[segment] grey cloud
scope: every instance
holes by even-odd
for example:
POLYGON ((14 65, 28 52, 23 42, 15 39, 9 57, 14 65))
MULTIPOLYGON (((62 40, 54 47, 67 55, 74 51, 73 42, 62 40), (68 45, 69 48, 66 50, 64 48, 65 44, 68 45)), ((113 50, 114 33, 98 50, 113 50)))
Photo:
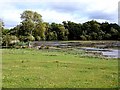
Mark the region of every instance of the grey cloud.
MULTIPOLYGON (((17 2, 13 3, 11 1, 11 6, 13 6, 17 9, 20 10, 24 10, 29 9, 34 10, 38 9, 36 10, 46 10, 50 11, 52 10, 57 12, 58 13, 67 13, 66 15, 68 14, 74 17, 75 20, 77 21, 83 18, 84 20, 84 18, 93 19, 99 19, 113 21, 118 21, 116 20, 117 16, 116 11, 114 12, 108 13, 104 11, 97 11, 96 9, 92 9, 96 11, 94 11, 88 12, 88 10, 90 7, 90 3, 86 2, 88 3, 83 2, 80 0, 80 2, 73 2, 75 1, 71 2, 67 1, 68 2, 34 2, 30 3, 32 2, 20 3, 17 2)), ((16 25, 17 21, 16 22, 8 21, 7 20, 4 22, 8 22, 5 24, 9 26, 7 27, 11 27, 13 24, 13 26, 16 25)), ((53 18, 55 18, 54 16, 53 18)))
POLYGON ((117 12, 116 14, 117 11, 116 11, 108 13, 105 11, 100 10, 102 11, 99 10, 91 11, 92 12, 87 11, 89 8, 89 3, 75 2, 50 2, 46 4, 48 8, 49 8, 58 12, 67 13, 72 14, 70 15, 76 14, 78 18, 79 17, 81 16, 84 17, 91 19, 97 19, 108 20, 113 22, 116 21, 117 16, 117 12))
POLYGON ((75 2, 45 2, 41 3, 32 3, 32 5, 28 3, 24 4, 16 4, 17 8, 27 8, 33 6, 31 7, 35 9, 35 8, 39 9, 38 8, 45 10, 46 9, 53 10, 57 12, 66 13, 73 15, 73 14, 77 14, 79 18, 79 16, 83 16, 81 17, 87 17, 91 19, 101 19, 110 20, 114 20, 115 18, 115 14, 113 13, 107 13, 103 11, 96 11, 88 12, 87 10, 89 7, 89 3, 75 2))
POLYGON ((114 13, 109 13, 102 11, 92 11, 94 12, 89 12, 88 15, 89 18, 92 19, 102 19, 106 20, 115 21, 117 17, 117 15, 114 11, 114 13))
POLYGON ((70 13, 74 13, 75 12, 84 10, 86 8, 84 4, 76 2, 51 2, 47 3, 48 6, 47 7, 58 12, 70 13))

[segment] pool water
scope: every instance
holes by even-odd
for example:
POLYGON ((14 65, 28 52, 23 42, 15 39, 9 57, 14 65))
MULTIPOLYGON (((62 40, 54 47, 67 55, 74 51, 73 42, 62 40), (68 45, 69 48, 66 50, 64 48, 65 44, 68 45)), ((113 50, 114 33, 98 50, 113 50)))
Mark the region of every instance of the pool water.
POLYGON ((80 48, 83 49, 81 50, 92 51, 96 51, 96 53, 101 52, 103 56, 113 58, 120 58, 120 50, 115 49, 117 50, 113 49, 105 49, 93 48, 89 47, 80 48))

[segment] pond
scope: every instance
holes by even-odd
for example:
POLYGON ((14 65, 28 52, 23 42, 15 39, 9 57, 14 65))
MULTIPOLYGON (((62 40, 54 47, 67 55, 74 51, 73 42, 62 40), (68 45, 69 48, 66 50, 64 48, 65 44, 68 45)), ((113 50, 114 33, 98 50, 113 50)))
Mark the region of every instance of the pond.
POLYGON ((107 52, 103 51, 102 50, 102 54, 107 57, 116 58, 120 58, 120 54, 119 56, 120 50, 112 50, 110 51, 105 51, 107 52))
POLYGON ((106 49, 96 48, 86 47, 82 47, 84 48, 79 48, 86 51, 91 51, 92 52, 93 51, 97 53, 100 53, 100 51, 102 55, 106 57, 113 58, 120 58, 120 54, 119 56, 120 50, 114 49, 106 49))
POLYGON ((64 42, 60 41, 49 41, 45 42, 47 41, 42 41, 38 42, 34 41, 36 42, 33 42, 33 46, 41 46, 41 45, 53 47, 58 47, 62 49, 63 47, 63 49, 66 48, 75 48, 87 51, 89 51, 102 54, 103 56, 111 58, 120 58, 119 51, 120 53, 120 50, 115 49, 113 48, 118 48, 120 46, 120 42, 116 41, 92 41, 94 42, 87 41, 83 41, 73 42, 75 41, 68 42, 62 41, 64 42), (92 48, 93 47, 95 48, 92 48), (110 48, 112 49, 109 49, 110 48))

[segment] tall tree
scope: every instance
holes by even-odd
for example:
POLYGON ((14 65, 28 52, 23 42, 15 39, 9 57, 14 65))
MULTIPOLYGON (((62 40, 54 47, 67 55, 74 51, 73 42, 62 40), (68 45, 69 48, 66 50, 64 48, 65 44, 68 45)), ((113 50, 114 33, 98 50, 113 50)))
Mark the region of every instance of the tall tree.
POLYGON ((81 26, 80 22, 79 24, 69 21, 68 22, 64 21, 63 22, 64 26, 67 30, 68 28, 69 35, 68 36, 69 40, 79 40, 82 33, 81 26))
POLYGON ((45 26, 42 20, 42 16, 36 12, 30 11, 28 10, 24 11, 21 15, 21 19, 24 20, 20 23, 22 23, 22 29, 20 29, 24 31, 24 34, 22 34, 26 36, 27 35, 31 35, 35 37, 39 36, 39 37, 43 39, 41 40, 45 40, 45 34, 44 36, 45 30, 45 26))
POLYGON ((51 25, 50 32, 51 32, 55 31, 53 32, 57 34, 57 39, 60 40, 68 40, 68 33, 69 35, 68 29, 67 29, 61 24, 52 23, 51 25))
POLYGON ((0 18, 0 30, 3 30, 4 24, 2 20, 0 18))
MULTIPOLYGON (((0 19, 0 46, 2 46, 1 43, 2 45, 2 33, 4 29, 3 27, 4 27, 3 21, 0 19)), ((0 47, 0 48, 1 48, 2 47, 0 47)))

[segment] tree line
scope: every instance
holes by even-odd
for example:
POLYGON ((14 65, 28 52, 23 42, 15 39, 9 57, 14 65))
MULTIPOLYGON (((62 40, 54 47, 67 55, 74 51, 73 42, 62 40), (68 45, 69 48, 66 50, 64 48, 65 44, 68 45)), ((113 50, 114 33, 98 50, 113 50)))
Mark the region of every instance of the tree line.
POLYGON ((107 22, 100 23, 95 20, 88 21, 84 23, 77 23, 70 21, 63 21, 62 24, 54 23, 43 22, 42 17, 39 13, 27 10, 22 13, 20 19, 21 17, 22 22, 18 25, 11 29, 4 29, 4 24, 0 19, 0 27, 2 31, 2 44, 5 45, 9 45, 13 40, 14 42, 17 41, 25 42, 32 41, 39 41, 44 40, 48 41, 57 40, 120 40, 120 26, 115 23, 110 23, 110 24, 107 22))

